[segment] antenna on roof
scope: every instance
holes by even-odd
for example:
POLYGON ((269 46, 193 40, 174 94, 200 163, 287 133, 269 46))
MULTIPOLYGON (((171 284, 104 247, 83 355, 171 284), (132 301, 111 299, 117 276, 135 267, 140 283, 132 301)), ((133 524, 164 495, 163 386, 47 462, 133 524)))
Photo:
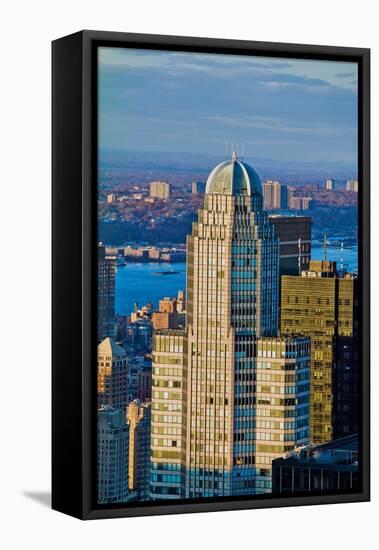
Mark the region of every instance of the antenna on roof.
POLYGON ((341 245, 341 249, 340 264, 340 268, 341 274, 343 273, 344 265, 344 243, 342 240, 341 245))
POLYGON ((328 261, 327 260, 327 236, 328 235, 324 234, 324 262, 328 261))

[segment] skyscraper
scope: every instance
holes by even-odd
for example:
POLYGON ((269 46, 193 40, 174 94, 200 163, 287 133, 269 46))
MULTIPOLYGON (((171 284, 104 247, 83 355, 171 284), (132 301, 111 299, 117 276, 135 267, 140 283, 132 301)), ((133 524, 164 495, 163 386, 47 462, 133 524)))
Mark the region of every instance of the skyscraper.
POLYGON ((115 338, 115 283, 116 261, 115 257, 106 256, 104 245, 98 244, 98 275, 97 279, 98 289, 98 317, 97 321, 98 343, 108 337, 115 338))
POLYGON ((125 419, 125 412, 121 410, 117 410, 108 406, 98 409, 97 424, 97 433, 98 437, 97 446, 97 477, 98 503, 105 503, 126 502, 130 497, 128 486, 129 464, 129 429, 125 419))
POLYGON ((128 401, 128 371, 126 353, 122 347, 118 345, 110 338, 107 338, 98 345, 98 376, 97 380, 98 396, 98 406, 111 406, 116 409, 121 409, 125 412, 128 401))
POLYGON ((286 185, 280 184, 280 182, 269 180, 263 184, 263 191, 264 209, 286 209, 288 206, 288 189, 286 185))
POLYGON ((151 411, 151 403, 146 402, 142 403, 138 400, 134 400, 128 405, 127 412, 127 416, 129 427, 129 489, 139 500, 148 500, 150 493, 150 445, 151 411))
POLYGON ((304 389, 309 361, 309 341, 305 339, 287 341, 277 338, 278 324, 279 243, 263 206, 260 178, 250 166, 238 160, 235 153, 231 160, 216 166, 208 177, 203 206, 187 240, 187 322, 185 331, 156 332, 153 347, 153 358, 152 491, 159 495, 167 488, 175 496, 202 497, 264 492, 270 488, 271 458, 282 451, 285 444, 263 444, 259 449, 261 432, 256 419, 258 401, 262 398, 264 414, 278 419, 267 441, 285 441, 286 429, 293 429, 287 447, 307 442, 307 400, 309 406, 309 390, 304 389), (286 398, 285 379, 278 376, 272 389, 270 385, 258 390, 257 377, 259 346, 274 348, 270 358, 279 358, 277 347, 284 346, 282 364, 273 364, 273 370, 283 370, 287 346, 296 346, 293 358, 301 363, 305 374, 304 383, 296 375, 291 383, 292 399, 286 398), (175 411, 175 422, 170 420, 172 413, 167 412, 166 436, 155 436, 160 431, 156 421, 160 410, 175 411), (301 429, 285 427, 287 412, 293 419, 299 415, 301 429), (295 412, 293 400, 302 401, 306 408, 295 412), (171 486, 164 469, 176 481, 171 486), (259 479, 262 468, 265 480, 259 479))
POLYGON ((312 444, 321 444, 329 441, 334 437, 354 433, 357 429, 357 414, 356 403, 358 402, 357 381, 358 368, 356 343, 357 319, 357 279, 349 274, 338 276, 335 262, 311 261, 309 271, 303 271, 300 277, 282 276, 281 307, 281 326, 282 334, 303 334, 311 337, 311 381, 310 438, 312 444))

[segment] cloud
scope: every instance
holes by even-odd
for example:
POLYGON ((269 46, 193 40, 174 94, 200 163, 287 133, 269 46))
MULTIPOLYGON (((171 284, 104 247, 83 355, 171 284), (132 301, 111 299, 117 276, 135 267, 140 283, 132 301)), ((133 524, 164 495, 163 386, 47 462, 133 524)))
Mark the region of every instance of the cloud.
POLYGON ((346 74, 353 64, 346 63, 203 54, 100 48, 100 98, 101 146, 147 150, 163 147, 167 151, 204 151, 204 143, 210 153, 220 153, 220 143, 229 140, 247 143, 259 135, 260 145, 253 146, 262 156, 274 158, 314 158, 315 153, 330 160, 344 152, 346 158, 356 158, 356 136, 357 114, 356 85, 352 84, 351 77, 336 77, 337 74, 346 74))

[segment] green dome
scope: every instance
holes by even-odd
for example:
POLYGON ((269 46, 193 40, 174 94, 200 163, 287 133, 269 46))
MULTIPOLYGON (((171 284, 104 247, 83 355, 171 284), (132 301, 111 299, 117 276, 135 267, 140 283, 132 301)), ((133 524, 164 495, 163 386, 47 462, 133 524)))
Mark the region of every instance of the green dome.
POLYGON ((236 153, 234 152, 231 160, 221 163, 214 168, 209 175, 206 184, 206 188, 205 192, 208 194, 245 195, 250 196, 257 193, 262 195, 262 190, 260 178, 252 167, 245 163, 237 159, 236 153))

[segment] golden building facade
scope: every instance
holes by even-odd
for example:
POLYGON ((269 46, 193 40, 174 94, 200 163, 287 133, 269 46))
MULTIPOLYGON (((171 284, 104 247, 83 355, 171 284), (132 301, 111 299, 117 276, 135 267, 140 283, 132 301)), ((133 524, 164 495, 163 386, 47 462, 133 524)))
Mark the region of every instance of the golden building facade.
POLYGON ((151 419, 151 403, 147 402, 142 403, 138 400, 131 401, 127 408, 127 417, 129 428, 129 477, 128 481, 129 491, 137 498, 141 500, 147 500, 150 495, 150 453, 151 419))
POLYGON ((125 350, 110 338, 106 338, 98 345, 97 352, 97 385, 98 407, 110 406, 116 409, 121 409, 125 415, 128 399, 128 370, 126 354, 125 350))
POLYGON ((151 499, 163 499, 179 498, 184 496, 184 482, 186 439, 186 398, 187 380, 184 356, 184 331, 176 330, 163 330, 154 332, 153 341, 153 363, 151 437, 151 499))
MULTIPOLYGON (((345 370, 347 377, 352 376, 356 377, 357 365, 355 356, 346 366, 341 364, 342 344, 351 350, 355 345, 356 328, 357 318, 356 313, 357 301, 356 296, 357 280, 348 274, 341 278, 337 276, 335 262, 310 261, 310 271, 302 272, 301 277, 283 276, 281 283, 281 334, 303 334, 311 337, 311 388, 310 433, 311 443, 316 445, 330 441, 339 430, 338 425, 340 421, 336 407, 339 400, 343 399, 341 391, 336 392, 335 382, 341 369, 345 370), (341 337, 347 338, 343 344, 341 337)), ((355 399, 353 394, 344 397, 352 403, 355 399)), ((351 431, 352 427, 345 429, 345 434, 351 431)), ((351 419, 350 424, 355 423, 351 419)))
POLYGON ((257 493, 271 492, 272 462, 294 448, 309 444, 310 361, 311 346, 309 337, 299 338, 260 338, 257 343, 256 386, 255 392, 254 415, 255 419, 254 430, 256 445, 254 458, 256 470, 255 488, 257 493))

